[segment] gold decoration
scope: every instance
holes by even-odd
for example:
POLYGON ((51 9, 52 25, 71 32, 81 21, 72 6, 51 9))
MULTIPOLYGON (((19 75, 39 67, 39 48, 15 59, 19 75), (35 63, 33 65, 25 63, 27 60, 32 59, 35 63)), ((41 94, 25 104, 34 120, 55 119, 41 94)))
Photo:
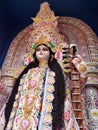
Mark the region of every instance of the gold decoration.
POLYGON ((85 66, 82 64, 80 64, 79 69, 80 72, 86 72, 86 66, 85 66))
POLYGON ((69 62, 70 64, 71 60, 70 58, 66 58, 62 60, 64 61, 62 62, 69 62))
POLYGON ((31 18, 34 20, 33 25, 33 29, 29 36, 28 41, 28 51, 31 51, 31 53, 34 53, 36 47, 39 45, 44 43, 45 44, 51 48, 53 52, 56 52, 57 51, 59 47, 58 46, 65 43, 62 38, 61 39, 60 33, 57 32, 57 17, 55 17, 54 13, 50 8, 48 2, 45 2, 41 4, 40 9, 38 13, 35 18, 31 18))
POLYGON ((48 66, 47 62, 40 62, 39 65, 40 68, 48 68, 48 66))
POLYGON ((8 129, 12 129, 12 121, 10 121, 8 125, 8 129))
POLYGON ((15 116, 15 112, 12 112, 11 114, 11 118, 14 118, 15 116))
POLYGON ((37 47, 37 46, 45 44, 46 46, 50 47, 53 52, 56 52, 57 50, 57 49, 54 44, 55 43, 50 42, 49 38, 47 37, 43 34, 42 33, 38 39, 37 39, 36 43, 32 44, 32 54, 34 54, 35 50, 37 47))
POLYGON ((79 58, 76 59, 79 64, 82 60, 79 58))
POLYGON ((44 2, 42 5, 41 3, 40 10, 37 15, 36 18, 31 18, 34 22, 40 24, 44 25, 50 23, 52 23, 57 20, 57 16, 56 18, 53 11, 52 12, 49 6, 48 2, 44 2))
POLYGON ((52 62, 54 57, 52 54, 51 57, 50 61, 52 62))
POLYGON ((37 42, 36 41, 37 45, 37 46, 41 44, 47 44, 45 45, 49 46, 49 40, 46 36, 42 34, 39 38, 37 42))
POLYGON ((62 70, 66 73, 70 73, 71 71, 71 69, 64 69, 62 70))

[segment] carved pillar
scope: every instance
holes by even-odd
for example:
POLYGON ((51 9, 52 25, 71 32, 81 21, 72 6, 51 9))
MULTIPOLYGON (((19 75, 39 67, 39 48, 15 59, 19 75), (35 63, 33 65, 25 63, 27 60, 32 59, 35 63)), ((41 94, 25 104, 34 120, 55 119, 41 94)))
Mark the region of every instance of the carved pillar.
POLYGON ((88 121, 89 130, 97 130, 98 128, 98 63, 93 62, 91 63, 86 64, 88 65, 88 79, 86 84, 85 93, 85 99, 86 109, 87 113, 88 121))

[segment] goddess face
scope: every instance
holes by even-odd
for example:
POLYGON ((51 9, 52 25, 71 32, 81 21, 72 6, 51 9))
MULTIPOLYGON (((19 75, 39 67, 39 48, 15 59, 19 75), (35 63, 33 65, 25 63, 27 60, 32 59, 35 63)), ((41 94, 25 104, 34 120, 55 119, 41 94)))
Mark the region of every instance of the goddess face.
POLYGON ((48 47, 44 45, 41 45, 37 47, 36 50, 36 58, 37 58, 39 62, 47 62, 48 61, 50 56, 50 52, 48 47))

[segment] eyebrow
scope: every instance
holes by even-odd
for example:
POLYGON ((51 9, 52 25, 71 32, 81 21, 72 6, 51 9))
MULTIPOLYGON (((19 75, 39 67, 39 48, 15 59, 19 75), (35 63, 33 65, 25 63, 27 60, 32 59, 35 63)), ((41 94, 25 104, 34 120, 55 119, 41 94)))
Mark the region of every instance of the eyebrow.
MULTIPOLYGON (((48 47, 44 46, 43 47, 43 48, 47 48, 48 50, 48 47)), ((39 46, 35 49, 40 48, 40 46, 39 46)))

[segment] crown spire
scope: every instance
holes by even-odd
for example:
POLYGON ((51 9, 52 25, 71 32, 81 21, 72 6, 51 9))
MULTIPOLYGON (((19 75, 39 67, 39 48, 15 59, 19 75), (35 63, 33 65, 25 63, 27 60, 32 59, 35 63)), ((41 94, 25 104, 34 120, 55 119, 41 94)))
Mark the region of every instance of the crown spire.
POLYGON ((55 17, 54 12, 51 10, 49 5, 48 2, 45 2, 40 5, 40 9, 38 13, 35 18, 31 18, 34 22, 34 24, 38 24, 40 27, 43 26, 47 25, 49 25, 47 26, 52 25, 53 22, 57 20, 58 17, 55 17))
POLYGON ((59 32, 57 32, 57 17, 55 17, 54 13, 50 8, 49 4, 46 2, 45 2, 41 4, 40 9, 38 13, 35 18, 32 18, 34 21, 32 25, 33 25, 33 30, 32 30, 28 39, 28 44, 29 42, 28 46, 30 47, 27 47, 31 49, 29 50, 33 49, 32 52, 33 54, 35 50, 34 49, 40 44, 45 44, 51 48, 53 52, 56 52, 59 48, 61 45, 65 43, 66 46, 66 44, 61 37, 59 32))

